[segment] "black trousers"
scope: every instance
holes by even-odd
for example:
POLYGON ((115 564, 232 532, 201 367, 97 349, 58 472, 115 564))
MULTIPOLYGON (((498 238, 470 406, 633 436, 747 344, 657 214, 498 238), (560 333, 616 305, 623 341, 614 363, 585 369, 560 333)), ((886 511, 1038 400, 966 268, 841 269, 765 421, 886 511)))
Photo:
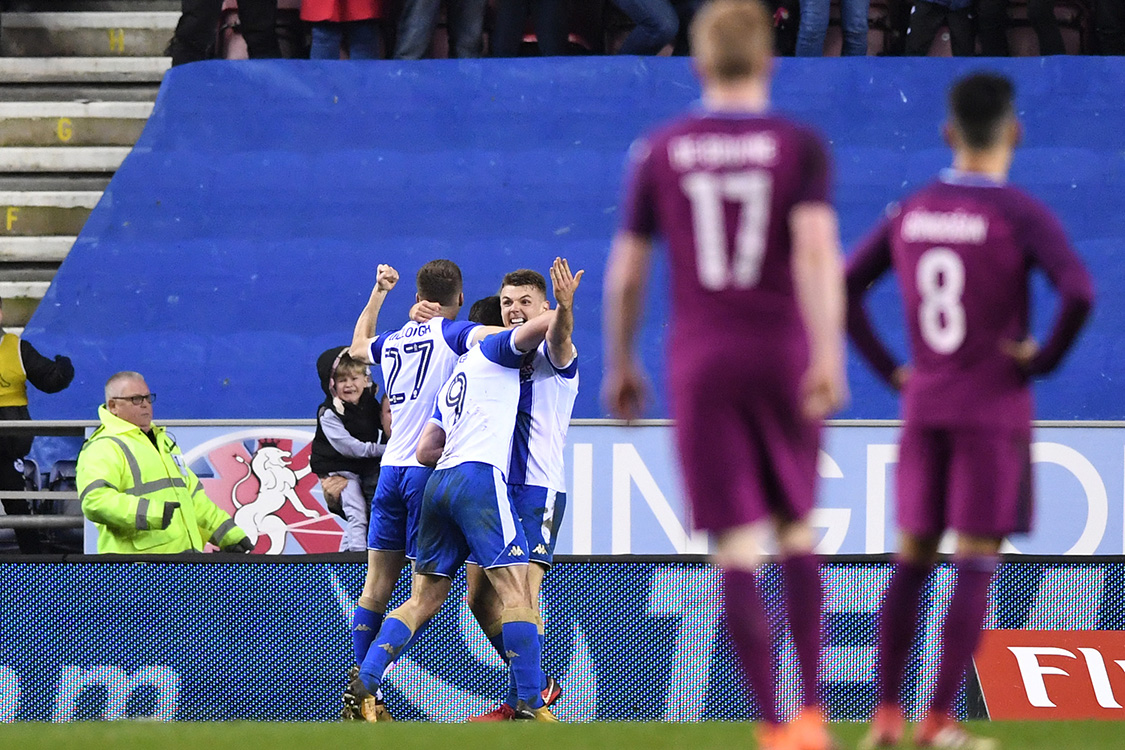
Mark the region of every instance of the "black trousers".
MULTIPOLYGON (((223 0, 182 0, 182 14, 176 28, 171 48, 173 66, 206 59, 211 57, 220 18, 223 0)), ((251 58, 276 58, 281 56, 276 31, 277 0, 239 0, 239 18, 241 30, 251 58)))
POLYGON ((1094 8, 1096 34, 1102 55, 1125 55, 1125 0, 1095 0, 1095 10, 1094 8))
MULTIPOLYGON (((978 30, 983 56, 1010 56, 1006 33, 1007 21, 1007 0, 980 0, 978 11, 978 30)), ((1054 0, 1028 0, 1027 12, 1029 20, 1038 38, 1040 55, 1056 55, 1065 54, 1065 48, 1054 12, 1054 0)))
MULTIPOLYGON (((23 472, 15 468, 15 461, 25 455, 26 451, 19 456, 0 453, 0 490, 9 491, 23 491, 25 487, 23 472)), ((43 532, 37 529, 18 528, 13 530, 15 535, 18 547, 22 554, 39 554, 44 552, 43 545, 43 532)), ((31 502, 26 500, 14 500, 4 499, 2 503, 5 513, 10 516, 25 516, 31 514, 31 502)), ((14 442, 11 438, 3 442, 14 442)))
POLYGON ((945 6, 923 0, 918 0, 914 5, 910 18, 905 50, 905 55, 926 56, 940 27, 944 24, 949 28, 952 54, 956 56, 970 56, 974 54, 975 40, 970 8, 952 10, 945 6))

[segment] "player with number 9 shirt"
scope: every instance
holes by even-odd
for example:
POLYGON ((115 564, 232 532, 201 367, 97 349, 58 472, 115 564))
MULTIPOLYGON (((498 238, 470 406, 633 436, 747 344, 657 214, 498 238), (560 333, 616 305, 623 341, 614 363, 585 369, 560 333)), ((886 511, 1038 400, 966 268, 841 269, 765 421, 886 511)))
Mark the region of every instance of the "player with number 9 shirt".
POLYGON ((951 718, 954 699, 977 642, 987 604, 988 587, 1004 536, 1029 530, 1031 510, 1030 459, 1032 400, 1029 379, 1056 367, 1082 325, 1092 304, 1091 280, 1050 210, 1006 181, 1020 129, 1014 110, 1012 83, 1000 76, 979 72, 959 80, 951 89, 945 135, 954 152, 953 168, 893 208, 851 256, 848 268, 849 330, 859 350, 882 377, 903 391, 903 427, 896 476, 897 522, 901 532, 901 549, 882 612, 877 673, 879 706, 865 747, 894 747, 902 740, 904 720, 899 698, 915 628, 919 598, 945 529, 957 531, 957 580, 943 632, 943 657, 930 707, 913 740, 918 747, 991 748, 993 741, 971 736, 951 718), (862 302, 867 288, 892 267, 898 280, 909 334, 910 366, 901 368, 873 331, 862 302), (1041 349, 1029 336, 1029 274, 1038 266, 1062 297, 1053 330, 1041 349))
POLYGON ((769 13, 757 0, 713 0, 701 10, 692 26, 692 48, 703 91, 701 106, 637 141, 631 150, 623 220, 608 264, 603 308, 607 367, 603 380, 604 397, 612 413, 631 420, 642 415, 645 389, 635 348, 654 236, 667 240, 671 281, 672 318, 667 351, 667 379, 677 447, 694 526, 714 534, 716 562, 723 570, 727 619, 744 674, 754 690, 764 721, 758 730, 761 748, 827 748, 831 742, 818 707, 817 669, 821 643, 821 583, 808 517, 814 503, 821 419, 841 405, 846 391, 843 372, 843 280, 836 219, 829 197, 829 158, 819 138, 811 130, 768 111, 773 37, 769 13), (797 719, 782 726, 776 705, 771 640, 756 571, 762 553, 758 534, 772 526, 784 574, 786 601, 800 668, 804 703, 797 719))

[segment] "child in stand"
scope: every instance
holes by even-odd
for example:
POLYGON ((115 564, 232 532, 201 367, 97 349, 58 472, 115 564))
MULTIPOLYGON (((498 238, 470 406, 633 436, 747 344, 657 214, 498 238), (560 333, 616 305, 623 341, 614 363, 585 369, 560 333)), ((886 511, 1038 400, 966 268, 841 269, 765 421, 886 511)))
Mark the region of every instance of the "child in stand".
POLYGON ((310 466, 320 478, 330 510, 344 517, 347 523, 339 551, 366 551, 369 505, 378 479, 380 459, 385 449, 386 437, 382 429, 380 403, 376 400, 367 367, 349 356, 347 347, 335 347, 326 351, 318 358, 317 369, 326 398, 319 408, 317 426, 310 457, 310 466))

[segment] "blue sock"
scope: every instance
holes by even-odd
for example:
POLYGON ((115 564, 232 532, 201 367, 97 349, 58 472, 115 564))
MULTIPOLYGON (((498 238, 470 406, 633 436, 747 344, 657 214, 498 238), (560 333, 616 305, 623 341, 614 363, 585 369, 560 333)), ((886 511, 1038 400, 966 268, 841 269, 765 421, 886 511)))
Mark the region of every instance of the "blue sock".
POLYGON ((421 636, 427 629, 430 621, 426 621, 412 634, 409 640, 397 655, 400 656, 410 649, 420 638, 421 636))
POLYGON ((361 666, 360 675, 362 681, 369 691, 375 693, 381 686, 382 677, 390 663, 403 651, 413 634, 410 628, 402 621, 392 615, 385 619, 361 666))
POLYGON ((503 624, 503 638, 505 650, 510 659, 510 668, 515 680, 518 699, 526 701, 533 709, 543 705, 540 689, 542 674, 540 666, 540 646, 536 624, 528 621, 513 621, 503 624))
MULTIPOLYGON (((490 643, 505 662, 509 663, 506 653, 504 646, 503 631, 501 630, 492 635, 487 636, 490 643)), ((509 664, 509 688, 508 693, 505 699, 505 703, 514 708, 518 699, 514 673, 511 669, 509 664)))
POLYGON ((367 653, 381 626, 385 613, 371 610, 360 605, 356 607, 353 617, 351 633, 356 664, 362 664, 366 657, 367 653))

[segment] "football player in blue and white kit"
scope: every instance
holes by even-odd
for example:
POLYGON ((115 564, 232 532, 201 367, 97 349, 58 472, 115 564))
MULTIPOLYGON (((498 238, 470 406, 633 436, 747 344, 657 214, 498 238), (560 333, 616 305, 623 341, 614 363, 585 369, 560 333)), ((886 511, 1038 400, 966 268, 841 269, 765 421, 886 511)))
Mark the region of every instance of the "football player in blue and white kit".
POLYGON ((403 652, 418 631, 437 613, 449 592, 454 575, 470 554, 481 565, 502 603, 503 645, 517 684, 517 702, 512 719, 555 722, 540 693, 542 677, 538 631, 539 618, 528 585, 528 543, 510 502, 506 480, 520 394, 520 371, 526 353, 533 352, 546 338, 556 313, 550 311, 517 328, 490 336, 460 359, 438 395, 435 413, 419 440, 416 456, 420 464, 437 466, 427 485, 419 522, 414 580, 410 599, 386 617, 359 675, 348 690, 359 699, 362 716, 369 721, 380 721, 376 702, 386 668, 403 652))
MULTIPOLYGON (((545 341, 526 355, 520 373, 520 398, 507 478, 509 495, 529 545, 528 583, 535 611, 541 614, 540 591, 546 572, 552 564, 554 547, 566 506, 566 487, 564 475, 564 451, 568 428, 579 385, 577 351, 572 343, 574 294, 584 272, 571 273, 567 260, 556 258, 550 271, 556 304, 556 318, 545 341)), ((523 269, 506 274, 500 288, 500 304, 505 326, 511 330, 549 311, 545 278, 535 270, 523 269)), ((502 637, 502 603, 487 577, 473 559, 468 568, 468 604, 495 649, 504 657, 502 637)), ((516 686, 512 680, 507 698, 498 708, 469 721, 501 721, 511 719, 516 703, 516 686)), ((561 689, 553 677, 544 677, 543 697, 549 706, 558 699, 561 689)), ((541 615, 539 623, 540 646, 545 642, 541 615)))
MULTIPOLYGON (((461 270, 450 260, 433 260, 423 266, 416 275, 417 299, 437 304, 438 316, 424 323, 410 322, 398 330, 374 336, 378 315, 388 292, 395 286, 399 275, 390 265, 378 265, 377 281, 355 327, 349 354, 363 363, 380 365, 392 416, 393 431, 384 455, 378 485, 372 502, 368 536, 368 566, 363 590, 354 614, 352 628, 354 654, 358 665, 364 663, 406 558, 414 559, 417 519, 424 489, 432 469, 419 463, 414 455, 418 441, 433 410, 435 397, 459 358, 492 329, 455 320, 463 302, 461 270)), ((354 696, 344 693, 345 712, 356 707, 354 696)), ((389 716, 380 704, 379 711, 385 718, 389 716)))

